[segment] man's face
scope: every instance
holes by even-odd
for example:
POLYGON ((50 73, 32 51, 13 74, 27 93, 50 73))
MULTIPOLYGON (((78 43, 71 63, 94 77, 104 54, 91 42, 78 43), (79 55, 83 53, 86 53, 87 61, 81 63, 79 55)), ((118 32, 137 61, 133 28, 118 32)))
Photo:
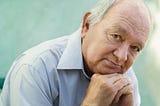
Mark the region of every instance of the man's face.
POLYGON ((110 10, 104 17, 101 21, 96 24, 92 26, 87 25, 82 27, 82 50, 84 58, 85 64, 87 65, 88 69, 94 73, 106 74, 117 73, 122 73, 126 72, 133 63, 135 59, 140 52, 143 48, 145 44, 148 37, 148 33, 149 25, 144 21, 148 21, 145 19, 141 18, 141 14, 138 12, 134 11, 131 9, 126 10, 124 6, 120 8, 116 7, 110 10))

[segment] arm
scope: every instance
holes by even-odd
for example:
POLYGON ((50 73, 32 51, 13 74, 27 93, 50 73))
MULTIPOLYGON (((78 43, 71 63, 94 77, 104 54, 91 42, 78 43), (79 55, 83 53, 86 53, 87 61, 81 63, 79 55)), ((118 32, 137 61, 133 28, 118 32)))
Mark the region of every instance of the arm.
POLYGON ((13 87, 10 90, 10 106, 52 106, 52 99, 50 90, 46 73, 42 71, 36 70, 31 66, 29 65, 23 65, 16 71, 12 71, 17 73, 16 74, 13 79, 13 77, 12 76, 12 80, 10 84, 10 87, 13 87))

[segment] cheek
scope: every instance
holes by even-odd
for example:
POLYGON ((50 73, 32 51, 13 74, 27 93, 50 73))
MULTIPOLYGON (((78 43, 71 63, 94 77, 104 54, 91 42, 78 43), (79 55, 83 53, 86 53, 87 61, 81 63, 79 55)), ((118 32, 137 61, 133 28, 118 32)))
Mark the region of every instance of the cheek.
POLYGON ((95 62, 98 58, 100 54, 99 52, 99 48, 97 48, 97 46, 93 44, 93 46, 92 44, 89 48, 88 46, 87 55, 88 60, 90 60, 90 62, 95 62))
POLYGON ((86 54, 87 60, 89 65, 96 66, 99 62, 100 61, 106 57, 106 49, 105 49, 101 46, 97 44, 91 44, 93 45, 89 45, 91 46, 87 48, 87 56, 86 54))
POLYGON ((128 57, 127 61, 125 62, 125 66, 123 68, 123 72, 126 72, 132 65, 135 59, 135 58, 132 57, 128 57))
POLYGON ((128 69, 133 63, 133 59, 131 58, 129 58, 126 66, 127 66, 128 69))

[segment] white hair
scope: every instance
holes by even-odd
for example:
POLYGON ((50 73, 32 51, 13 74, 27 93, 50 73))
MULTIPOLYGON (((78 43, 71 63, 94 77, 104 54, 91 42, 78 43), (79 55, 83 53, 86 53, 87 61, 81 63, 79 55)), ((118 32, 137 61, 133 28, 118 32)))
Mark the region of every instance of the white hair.
MULTIPOLYGON (((87 23, 90 23, 88 24, 93 25, 97 23, 102 20, 104 16, 108 11, 114 4, 116 2, 121 1, 119 0, 98 0, 98 2, 94 8, 89 11, 91 13, 87 18, 87 23)), ((147 9, 148 9, 150 17, 151 19, 151 15, 149 10, 147 6, 144 1, 145 0, 139 0, 137 1, 142 1, 147 9)))
POLYGON ((89 15, 87 19, 87 23, 90 23, 88 24, 93 25, 97 23, 103 18, 105 14, 114 3, 114 2, 118 0, 99 0, 99 1, 94 8, 89 11, 91 14, 89 15))

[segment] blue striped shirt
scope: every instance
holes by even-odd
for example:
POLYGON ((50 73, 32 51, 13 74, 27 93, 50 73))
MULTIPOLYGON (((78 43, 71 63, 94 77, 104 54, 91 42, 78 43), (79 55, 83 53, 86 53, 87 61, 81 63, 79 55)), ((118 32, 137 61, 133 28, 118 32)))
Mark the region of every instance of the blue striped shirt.
MULTIPOLYGON (((26 51, 15 60, 6 77, 3 89, 1 93, 0 100, 0 106, 79 106, 83 100, 88 86, 90 81, 89 78, 85 72, 83 66, 81 43, 80 29, 74 33, 70 35, 61 37, 53 40, 47 41, 26 51)), ((130 77, 132 81, 134 86, 134 90, 135 106, 140 106, 140 98, 138 89, 138 85, 136 77, 132 69, 130 69, 126 74, 130 77)))

